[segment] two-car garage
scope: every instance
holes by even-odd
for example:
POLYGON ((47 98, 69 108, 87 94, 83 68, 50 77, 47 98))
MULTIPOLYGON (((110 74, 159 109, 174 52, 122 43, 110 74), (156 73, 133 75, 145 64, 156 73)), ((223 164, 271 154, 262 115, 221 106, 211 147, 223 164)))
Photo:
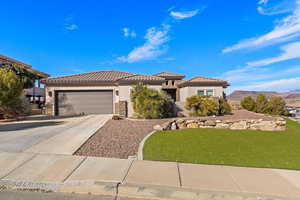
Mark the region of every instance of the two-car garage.
POLYGON ((55 91, 55 115, 64 116, 68 115, 89 114, 113 114, 113 90, 91 90, 85 91, 83 90, 79 91, 73 90, 75 91, 69 90, 71 91, 55 91))

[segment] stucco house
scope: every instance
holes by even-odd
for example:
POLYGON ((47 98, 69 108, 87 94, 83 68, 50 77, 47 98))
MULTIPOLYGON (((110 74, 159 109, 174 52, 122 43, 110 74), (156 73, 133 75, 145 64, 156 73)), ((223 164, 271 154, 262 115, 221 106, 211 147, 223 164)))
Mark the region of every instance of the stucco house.
POLYGON ((200 76, 195 77, 188 80, 184 80, 184 75, 167 72, 163 72, 151 75, 139 74, 110 70, 112 71, 99 71, 95 72, 78 74, 74 75, 43 79, 41 83, 45 84, 46 92, 46 97, 47 113, 50 115, 62 115, 87 114, 118 114, 131 117, 134 113, 130 99, 131 90, 137 83, 141 82, 145 84, 150 88, 166 91, 174 100, 176 102, 184 102, 187 97, 194 95, 204 95, 221 97, 225 95, 225 89, 230 85, 226 81, 218 79, 208 78, 200 76))

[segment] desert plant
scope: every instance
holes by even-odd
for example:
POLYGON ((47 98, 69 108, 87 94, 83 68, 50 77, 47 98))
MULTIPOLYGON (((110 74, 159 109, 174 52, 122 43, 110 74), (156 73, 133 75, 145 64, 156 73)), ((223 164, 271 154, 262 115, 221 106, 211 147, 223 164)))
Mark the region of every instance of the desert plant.
POLYGON ((282 97, 274 96, 269 100, 268 105, 268 111, 270 114, 279 115, 287 115, 288 113, 288 112, 285 107, 286 105, 286 103, 282 97))
POLYGON ((265 94, 258 94, 256 98, 256 107, 255 111, 259 113, 269 113, 269 108, 270 110, 268 103, 269 105, 268 100, 265 94))
POLYGON ((158 118, 163 118, 172 116, 173 112, 173 106, 174 102, 172 100, 165 92, 147 88, 147 86, 146 86, 141 83, 139 83, 132 89, 131 96, 131 100, 133 104, 133 107, 136 117, 141 118, 151 119, 158 118))
POLYGON ((190 115, 193 116, 207 116, 214 115, 218 114, 218 102, 214 99, 210 97, 205 96, 201 96, 193 95, 195 96, 188 97, 186 100, 185 108, 191 111, 190 115))
POLYGON ((0 68, 0 111, 4 116, 4 118, 9 118, 18 116, 21 112, 20 107, 22 105, 22 101, 21 97, 23 93, 23 82, 12 70, 3 68, 0 68))
POLYGON ((250 111, 255 111, 256 109, 256 103, 254 99, 252 97, 248 96, 246 97, 241 100, 241 104, 242 108, 243 108, 250 111))
POLYGON ((221 115, 231 114, 232 110, 231 106, 227 101, 227 100, 223 98, 219 98, 218 101, 218 114, 221 115))

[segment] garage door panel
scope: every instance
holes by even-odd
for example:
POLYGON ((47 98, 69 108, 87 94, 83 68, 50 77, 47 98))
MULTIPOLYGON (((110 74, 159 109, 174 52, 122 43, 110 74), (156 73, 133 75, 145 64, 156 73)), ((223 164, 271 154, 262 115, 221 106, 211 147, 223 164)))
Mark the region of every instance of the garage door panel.
POLYGON ((57 94, 57 106, 58 114, 61 115, 71 115, 84 113, 87 114, 112 114, 113 112, 113 96, 112 91, 59 91, 57 94))

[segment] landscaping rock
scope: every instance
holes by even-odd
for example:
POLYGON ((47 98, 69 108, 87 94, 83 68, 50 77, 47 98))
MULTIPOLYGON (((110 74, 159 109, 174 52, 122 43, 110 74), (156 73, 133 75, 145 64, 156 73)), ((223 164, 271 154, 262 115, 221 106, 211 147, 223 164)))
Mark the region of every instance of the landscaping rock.
POLYGON ((230 127, 230 129, 235 130, 244 130, 248 129, 247 122, 245 121, 237 121, 239 122, 234 122, 230 127))
POLYGON ((204 122, 204 125, 207 126, 216 126, 216 121, 210 120, 208 120, 204 122))
POLYGON ((216 119, 202 119, 196 118, 190 119, 186 118, 182 118, 167 122, 164 124, 160 126, 158 125, 154 126, 155 131, 156 130, 172 130, 190 128, 219 128, 237 130, 248 130, 246 129, 252 130, 275 131, 280 131, 285 130, 286 125, 286 121, 282 118, 275 118, 272 120, 260 119, 262 118, 256 119, 247 119, 237 120, 239 119, 222 120, 218 118, 216 119))
POLYGON ((225 123, 217 123, 215 127, 216 128, 223 128, 227 129, 231 126, 229 124, 225 123))
POLYGON ((163 127, 160 125, 156 125, 152 128, 155 130, 159 131, 163 130, 163 127))
POLYGON ((171 130, 176 130, 177 128, 176 122, 173 122, 171 125, 171 130))
POLYGON ((187 124, 187 128, 199 128, 199 125, 195 122, 193 123, 191 123, 187 124))

